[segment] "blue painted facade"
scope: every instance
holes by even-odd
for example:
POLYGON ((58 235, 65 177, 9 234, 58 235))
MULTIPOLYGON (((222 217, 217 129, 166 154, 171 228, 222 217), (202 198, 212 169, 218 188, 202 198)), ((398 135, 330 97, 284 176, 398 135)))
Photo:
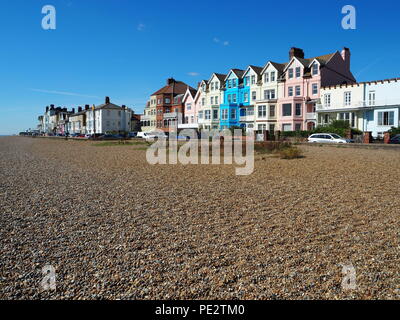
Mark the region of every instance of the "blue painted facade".
POLYGON ((240 107, 245 105, 249 105, 250 101, 250 84, 248 78, 242 79, 243 70, 238 70, 233 73, 232 69, 225 80, 224 99, 224 103, 220 105, 220 129, 228 128, 236 126, 240 126, 240 107))

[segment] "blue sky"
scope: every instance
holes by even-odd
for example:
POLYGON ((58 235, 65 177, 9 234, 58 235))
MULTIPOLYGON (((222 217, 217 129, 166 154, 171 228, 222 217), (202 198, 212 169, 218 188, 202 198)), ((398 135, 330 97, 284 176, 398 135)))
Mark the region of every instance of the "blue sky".
POLYGON ((286 63, 290 47, 296 46, 304 49, 307 57, 331 53, 345 46, 350 47, 352 54, 352 70, 358 81, 400 77, 400 66, 397 62, 400 54, 400 27, 398 20, 400 5, 397 1, 382 0, 378 2, 356 0, 312 1, 212 1, 206 0, 198 1, 72 0, 2 0, 0 4, 0 31, 1 39, 0 62, 0 134, 12 134, 36 126, 38 117, 47 105, 53 104, 70 108, 80 105, 102 103, 106 95, 111 97, 112 102, 129 105, 137 113, 141 113, 148 96, 165 84, 166 78, 172 76, 193 86, 203 79, 208 79, 212 72, 226 73, 231 67, 244 68, 249 64, 263 65, 269 60, 286 63), (357 10, 357 30, 345 30, 341 28, 341 8, 347 4, 354 5, 357 10), (57 30, 44 31, 41 26, 42 7, 49 4, 55 6, 57 13, 57 30))

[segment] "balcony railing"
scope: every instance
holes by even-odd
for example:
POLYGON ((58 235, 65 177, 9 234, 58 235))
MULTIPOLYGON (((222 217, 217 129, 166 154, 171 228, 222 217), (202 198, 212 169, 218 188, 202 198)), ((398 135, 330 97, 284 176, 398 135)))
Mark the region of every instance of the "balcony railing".
POLYGON ((389 106, 400 105, 400 98, 396 98, 398 99, 386 99, 376 100, 358 101, 354 102, 349 105, 345 105, 344 103, 338 104, 337 103, 328 105, 324 104, 317 104, 316 107, 317 111, 326 111, 340 109, 345 109, 366 108, 371 108, 376 107, 389 106))
POLYGON ((316 118, 316 113, 314 112, 310 112, 306 113, 306 119, 309 120, 315 120, 316 118))
POLYGON ((243 116, 240 116, 240 121, 246 122, 253 121, 255 120, 255 116, 253 115, 247 115, 243 116))
POLYGON ((164 113, 163 116, 164 119, 172 119, 176 118, 180 115, 182 114, 178 112, 173 112, 171 113, 164 113))

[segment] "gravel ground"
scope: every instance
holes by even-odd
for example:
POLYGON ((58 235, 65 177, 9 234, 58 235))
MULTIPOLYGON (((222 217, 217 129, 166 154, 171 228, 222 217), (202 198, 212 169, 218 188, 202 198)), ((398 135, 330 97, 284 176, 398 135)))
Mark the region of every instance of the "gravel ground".
POLYGON ((255 172, 250 176, 235 176, 233 166, 151 166, 146 163, 144 146, 93 146, 93 142, 87 142, 9 137, 0 139, 0 243, 1 249, 0 272, 0 299, 400 299, 400 198, 398 193, 400 173, 400 150, 371 150, 347 148, 302 146, 305 158, 290 161, 268 157, 256 157, 255 172), (48 263, 56 268, 56 291, 41 291, 42 267, 48 263), (342 291, 342 264, 351 264, 355 267, 357 289, 342 291))

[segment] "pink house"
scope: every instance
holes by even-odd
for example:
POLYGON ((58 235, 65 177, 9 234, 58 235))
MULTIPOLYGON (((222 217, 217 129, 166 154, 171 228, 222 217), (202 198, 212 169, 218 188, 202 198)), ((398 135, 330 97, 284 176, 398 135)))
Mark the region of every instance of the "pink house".
POLYGON ((280 93, 278 101, 278 130, 286 131, 309 130, 313 129, 316 125, 317 120, 315 111, 316 105, 320 97, 320 87, 324 86, 355 83, 356 81, 350 70, 350 49, 344 48, 341 53, 337 52, 312 58, 304 59, 304 50, 297 48, 291 48, 289 55, 289 62, 286 66, 280 79, 280 93))
POLYGON ((197 105, 195 102, 195 97, 198 91, 188 86, 186 91, 183 97, 182 102, 184 106, 184 109, 182 123, 178 125, 179 130, 180 129, 198 129, 197 109, 197 105))

